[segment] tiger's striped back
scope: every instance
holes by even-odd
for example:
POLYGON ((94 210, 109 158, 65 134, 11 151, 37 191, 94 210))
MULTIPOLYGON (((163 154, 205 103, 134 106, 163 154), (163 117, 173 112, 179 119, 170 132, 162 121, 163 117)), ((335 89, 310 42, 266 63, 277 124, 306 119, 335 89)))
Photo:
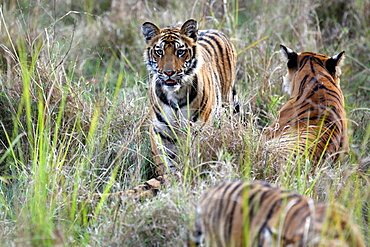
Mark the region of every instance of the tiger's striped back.
POLYGON ((330 158, 336 161, 341 154, 348 152, 348 143, 346 114, 344 108, 344 98, 339 83, 340 81, 339 76, 341 73, 340 64, 344 57, 344 52, 332 57, 316 53, 309 52, 305 52, 298 54, 285 46, 281 46, 283 52, 287 58, 288 73, 284 78, 284 87, 291 97, 281 109, 277 120, 266 132, 267 139, 274 141, 268 143, 283 156, 286 158, 294 153, 300 155, 307 154, 307 157, 316 165, 320 160, 330 158))
MULTIPOLYGON (((231 106, 236 106, 236 94, 234 88, 236 65, 236 51, 234 46, 226 36, 220 30, 202 30, 199 31, 197 43, 203 62, 212 64, 213 70, 212 77, 207 75, 207 66, 203 66, 203 73, 199 73, 203 76, 203 80, 214 80, 217 88, 216 95, 221 95, 221 99, 217 99, 217 112, 222 103, 227 103, 231 106), (221 89, 221 93, 217 91, 221 89)), ((210 81, 205 84, 212 84, 212 81, 210 81)))
POLYGON ((347 212, 337 204, 330 204, 318 203, 297 193, 262 182, 255 182, 249 183, 241 181, 230 181, 221 183, 207 191, 201 199, 197 207, 196 223, 193 242, 189 244, 196 247, 204 242, 206 246, 281 246, 352 246, 365 247, 362 237, 355 225, 351 224, 347 212))

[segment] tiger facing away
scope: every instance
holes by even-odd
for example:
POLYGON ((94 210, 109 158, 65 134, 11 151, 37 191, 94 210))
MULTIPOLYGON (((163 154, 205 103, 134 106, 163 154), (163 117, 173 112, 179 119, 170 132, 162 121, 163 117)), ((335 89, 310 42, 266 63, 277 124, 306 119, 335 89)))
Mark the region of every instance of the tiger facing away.
POLYGON ((347 125, 343 94, 339 86, 340 81, 339 77, 341 73, 340 64, 344 57, 344 51, 333 57, 311 52, 297 53, 286 47, 281 45, 282 51, 288 60, 287 64, 288 72, 284 78, 283 86, 290 95, 290 99, 284 104, 279 113, 279 117, 270 127, 265 133, 268 140, 273 140, 274 148, 283 158, 287 158, 291 155, 305 155, 313 164, 317 164, 322 160, 329 158, 335 162, 341 154, 348 152, 348 146, 347 125))
POLYGON ((198 30, 196 21, 190 18, 181 27, 173 26, 160 29, 154 23, 146 22, 142 25, 142 33, 147 44, 144 54, 144 59, 151 76, 149 96, 150 102, 150 125, 151 147, 157 176, 143 184, 136 187, 129 192, 136 193, 143 191, 151 192, 169 181, 166 174, 181 174, 181 168, 176 164, 177 136, 181 134, 181 130, 189 124, 193 124, 197 122, 201 124, 208 124, 214 116, 219 113, 221 106, 226 105, 238 112, 238 106, 235 102, 236 98, 234 85, 236 65, 236 51, 234 46, 231 42, 220 30, 198 30))
POLYGON ((197 206, 194 234, 188 245, 193 246, 205 245, 206 246, 243 246, 276 247, 280 246, 301 247, 308 246, 312 247, 317 246, 365 247, 361 234, 356 225, 352 224, 345 209, 338 204, 332 203, 328 204, 316 202, 311 199, 291 191, 262 182, 228 181, 220 184, 208 190, 200 200, 197 206))

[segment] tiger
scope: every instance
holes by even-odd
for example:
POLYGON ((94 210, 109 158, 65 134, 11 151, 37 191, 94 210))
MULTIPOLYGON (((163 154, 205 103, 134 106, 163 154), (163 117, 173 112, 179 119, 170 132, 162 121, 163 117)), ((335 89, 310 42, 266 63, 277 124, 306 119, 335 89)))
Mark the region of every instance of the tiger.
POLYGON ((287 59, 288 72, 284 77, 283 88, 290 95, 290 99, 281 107, 277 120, 265 130, 265 136, 268 141, 268 146, 272 146, 280 156, 287 160, 290 157, 307 157, 314 166, 324 160, 331 160, 335 162, 344 154, 349 152, 349 146, 348 142, 346 113, 344 107, 344 97, 340 87, 341 63, 343 62, 345 50, 332 57, 317 53, 309 52, 297 53, 281 44, 281 50, 287 59))
POLYGON ((144 60, 151 77, 149 89, 150 108, 149 113, 150 125, 149 129, 151 146, 155 168, 156 177, 134 188, 130 193, 139 193, 143 191, 153 192, 168 182, 168 174, 175 174, 181 177, 181 168, 176 164, 177 138, 181 133, 184 127, 198 123, 202 126, 210 123, 212 119, 220 114, 221 107, 227 106, 235 112, 240 111, 234 84, 236 73, 236 64, 237 56, 235 46, 224 33, 218 30, 198 30, 197 20, 189 19, 181 26, 171 26, 161 29, 151 22, 145 22, 142 26, 142 33, 145 39, 147 47, 144 53, 144 60))
POLYGON ((350 220, 348 212, 340 205, 336 203, 320 203, 292 191, 261 181, 248 182, 244 181, 227 181, 219 184, 205 192, 196 207, 196 216, 195 225, 187 246, 228 246, 232 247, 243 246, 257 246, 261 247, 274 246, 304 247, 308 246, 313 247, 318 246, 365 247, 364 240, 357 226, 350 220))

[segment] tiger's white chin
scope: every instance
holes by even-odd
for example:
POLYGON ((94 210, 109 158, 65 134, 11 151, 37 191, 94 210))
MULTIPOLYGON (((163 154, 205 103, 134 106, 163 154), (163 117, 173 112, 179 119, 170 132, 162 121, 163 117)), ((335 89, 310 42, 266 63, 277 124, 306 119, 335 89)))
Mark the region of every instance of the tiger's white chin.
POLYGON ((181 85, 182 84, 178 83, 174 85, 169 85, 163 84, 163 88, 168 92, 174 92, 179 90, 181 86, 181 85))

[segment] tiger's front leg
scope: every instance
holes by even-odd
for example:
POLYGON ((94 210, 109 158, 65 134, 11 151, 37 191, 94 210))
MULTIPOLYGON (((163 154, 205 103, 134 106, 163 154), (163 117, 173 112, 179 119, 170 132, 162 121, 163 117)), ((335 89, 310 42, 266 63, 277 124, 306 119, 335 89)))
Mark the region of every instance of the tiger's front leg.
POLYGON ((150 134, 151 149, 153 156, 153 161, 155 166, 155 170, 156 176, 153 178, 127 191, 127 193, 130 197, 137 198, 141 198, 156 195, 160 188, 168 184, 169 183, 169 179, 168 175, 173 175, 177 179, 182 179, 182 174, 175 160, 177 151, 177 145, 179 145, 178 138, 178 132, 173 125, 166 124, 158 120, 154 114, 151 125, 149 130, 150 134))
POLYGON ((176 135, 173 127, 165 126, 160 126, 153 124, 150 127, 150 138, 152 155, 156 173, 157 176, 162 176, 169 173, 173 174, 178 171, 175 161, 177 149, 177 144, 176 135))

